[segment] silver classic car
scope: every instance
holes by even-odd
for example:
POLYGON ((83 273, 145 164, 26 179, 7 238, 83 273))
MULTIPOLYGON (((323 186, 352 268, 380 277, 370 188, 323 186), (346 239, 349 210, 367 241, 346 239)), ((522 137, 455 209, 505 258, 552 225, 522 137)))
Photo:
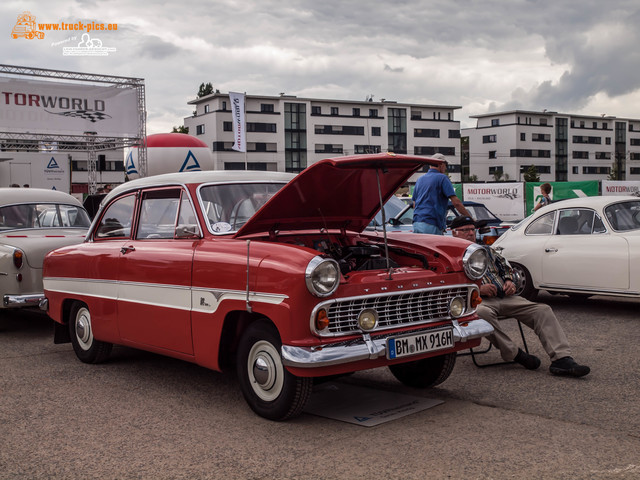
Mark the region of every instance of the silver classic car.
POLYGON ((0 188, 0 295, 2 299, 0 308, 37 307, 43 297, 42 270, 44 256, 51 250, 83 241, 90 225, 89 216, 78 200, 69 194, 53 190, 29 188, 0 188))

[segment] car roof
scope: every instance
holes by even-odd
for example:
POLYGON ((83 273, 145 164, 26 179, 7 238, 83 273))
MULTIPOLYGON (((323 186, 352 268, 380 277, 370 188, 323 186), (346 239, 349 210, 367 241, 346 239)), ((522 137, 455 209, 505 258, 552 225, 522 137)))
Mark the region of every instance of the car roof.
POLYGON ((71 204, 81 206, 80 201, 73 196, 67 193, 55 190, 35 188, 23 188, 8 187, 4 188, 0 188, 0 205, 17 204, 34 203, 39 202, 71 204))
POLYGON ((540 209, 539 211, 561 208, 582 207, 599 208, 615 203, 625 201, 640 201, 640 197, 634 196, 611 196, 608 195, 604 196, 591 196, 576 198, 554 200, 551 204, 540 209))

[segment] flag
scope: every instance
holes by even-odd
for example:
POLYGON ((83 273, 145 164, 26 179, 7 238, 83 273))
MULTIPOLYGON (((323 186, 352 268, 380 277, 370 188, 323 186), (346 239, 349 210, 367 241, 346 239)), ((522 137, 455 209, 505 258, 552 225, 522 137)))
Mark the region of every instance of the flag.
POLYGON ((245 102, 245 95, 242 93, 229 92, 231 104, 233 120, 233 125, 234 143, 231 149, 241 152, 246 152, 245 108, 244 104, 245 102))

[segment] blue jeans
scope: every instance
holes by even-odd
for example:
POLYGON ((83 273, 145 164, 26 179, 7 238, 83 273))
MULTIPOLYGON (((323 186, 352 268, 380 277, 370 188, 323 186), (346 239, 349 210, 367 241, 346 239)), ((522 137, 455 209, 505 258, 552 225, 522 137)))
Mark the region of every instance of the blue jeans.
POLYGON ((434 225, 424 222, 413 222, 413 232, 416 233, 430 234, 439 235, 444 235, 444 232, 438 227, 434 225))

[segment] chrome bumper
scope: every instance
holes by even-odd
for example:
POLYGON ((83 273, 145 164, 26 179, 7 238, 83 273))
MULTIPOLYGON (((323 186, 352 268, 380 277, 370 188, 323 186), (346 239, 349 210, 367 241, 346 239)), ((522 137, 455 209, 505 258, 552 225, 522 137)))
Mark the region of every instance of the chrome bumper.
MULTIPOLYGON (((386 338, 371 339, 370 334, 363 334, 362 340, 346 345, 329 345, 318 347, 298 347, 287 345, 282 346, 282 356, 284 365, 299 368, 310 368, 330 366, 370 359, 386 356, 386 338)), ((465 326, 459 325, 457 321, 453 321, 453 335, 455 343, 465 342, 486 336, 493 332, 493 327, 486 321, 482 319, 468 321, 465 326)))
POLYGON ((3 306, 8 308, 17 307, 38 307, 40 303, 45 297, 43 293, 39 294, 15 295, 7 294, 3 296, 3 306))

